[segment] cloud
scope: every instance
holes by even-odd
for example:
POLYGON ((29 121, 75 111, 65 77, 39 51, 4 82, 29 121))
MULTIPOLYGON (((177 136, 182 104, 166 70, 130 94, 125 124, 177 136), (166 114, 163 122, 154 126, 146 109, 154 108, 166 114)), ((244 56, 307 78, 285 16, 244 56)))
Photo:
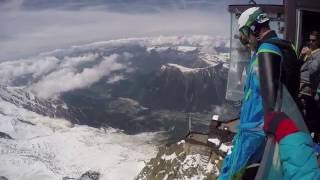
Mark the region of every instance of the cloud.
POLYGON ((170 12, 166 11, 148 14, 142 13, 129 14, 123 13, 105 11, 93 9, 89 10, 88 9, 76 11, 56 9, 46 9, 44 10, 24 10, 4 12, 6 11, 0 11, 0 21, 2 25, 0 29, 0 61, 24 58, 38 54, 42 52, 53 50, 59 48, 67 48, 73 45, 79 45, 97 41, 136 37, 140 37, 166 35, 191 35, 200 34, 216 36, 216 35, 229 36, 229 17, 227 13, 221 14, 213 12, 193 10, 179 10, 170 12))
POLYGON ((14 10, 20 10, 20 8, 21 8, 24 1, 25 0, 0 0, 0 10, 4 11, 11 10, 11 11, 14 10))
POLYGON ((0 63, 0 84, 10 86, 25 86, 42 98, 48 98, 58 96, 62 93, 76 89, 85 88, 90 86, 94 83, 99 81, 103 77, 107 77, 107 83, 114 83, 121 80, 126 79, 125 74, 134 72, 136 70, 130 59, 140 56, 149 55, 148 49, 160 47, 168 48, 170 46, 176 47, 185 46, 201 47, 201 50, 215 47, 215 43, 227 41, 222 37, 199 36, 160 36, 153 38, 132 38, 97 42, 65 49, 56 50, 51 52, 44 53, 38 56, 12 61, 8 61, 0 63), (123 75, 113 71, 122 70, 123 75), (140 50, 136 52, 137 46, 140 50))
POLYGON ((0 77, 1 75, 0 84, 12 85, 12 82, 19 78, 23 78, 25 76, 30 76, 28 80, 31 83, 37 79, 41 77, 45 76, 53 71, 56 71, 60 69, 65 69, 69 68, 72 69, 76 69, 79 65, 97 60, 101 56, 97 53, 81 53, 83 54, 73 57, 69 56, 65 56, 61 59, 51 55, 47 56, 41 56, 31 57, 27 59, 21 59, 13 61, 8 61, 0 63, 0 77))
POLYGON ((209 0, 160 0, 162 1, 156 0, 134 0, 136 1, 128 0, 107 0, 109 1, 101 0, 70 0, 66 1, 38 0, 5 0, 5 4, 7 7, 25 9, 29 10, 54 8, 59 9, 77 10, 87 8, 98 8, 110 11, 137 12, 153 12, 157 11, 161 9, 168 9, 173 10, 178 9, 182 9, 214 7, 217 3, 223 0, 217 0, 213 2, 209 0))
MULTIPOLYGON (((112 55, 103 59, 103 55, 95 52, 106 49, 112 48, 117 44, 122 45, 128 43, 145 43, 151 46, 159 44, 170 43, 175 45, 180 44, 197 44, 204 47, 212 47, 212 41, 221 41, 217 39, 211 39, 206 36, 194 36, 199 34, 203 35, 229 37, 229 15, 227 11, 227 3, 236 1, 230 0, 226 1, 222 0, 215 1, 207 0, 181 0, 177 1, 167 0, 138 0, 134 1, 128 0, 111 0, 107 2, 102 0, 77 0, 63 1, 41 0, 0 0, 0 20, 1 24, 0 33, 0 83, 10 85, 17 79, 31 76, 28 80, 32 90, 42 97, 46 98, 59 95, 61 93, 75 89, 87 87, 113 72, 125 68, 127 72, 134 71, 131 67, 126 67, 118 62, 119 58, 131 58, 132 54, 112 55), (89 68, 77 68, 82 64, 93 62, 97 60, 102 62, 89 68), (108 41, 100 43, 94 43, 84 47, 80 45, 99 41, 108 41), (84 48, 93 49, 92 53, 84 53, 84 48), (63 49, 47 53, 42 53, 56 49, 63 49), (191 35, 190 39, 182 35, 191 35), (143 37, 160 37, 149 39, 143 37), (131 38, 131 40, 117 40, 131 38), (79 49, 79 53, 75 52, 79 49), (40 56, 35 56, 40 53, 40 56)), ((109 76, 109 84, 122 79, 121 75, 109 76)))
POLYGON ((81 88, 88 87, 94 83, 98 81, 103 77, 108 75, 112 72, 125 68, 125 66, 117 62, 120 56, 115 54, 104 58, 105 59, 98 64, 90 68, 84 68, 81 72, 77 72, 76 68, 64 68, 60 70, 53 72, 49 74, 43 78, 38 82, 34 84, 30 87, 31 91, 35 92, 39 97, 43 98, 47 98, 59 95, 61 93, 81 88))
POLYGON ((107 83, 112 84, 121 80, 127 79, 122 75, 116 75, 114 76, 113 76, 109 78, 108 77, 107 83))
MULTIPOLYGON (((227 4, 247 3, 247 0, 179 0, 175 1, 169 0, 107 0, 70 0, 66 1, 60 0, 56 1, 50 0, 0 0, 0 20, 1 24, 0 33, 0 61, 29 57, 47 51, 53 50, 59 48, 65 48, 75 45, 79 45, 97 41, 124 38, 153 36, 166 35, 194 35, 196 34, 216 36, 229 36, 229 16, 227 9, 227 4)), ((281 0, 274 0, 270 1, 262 0, 257 0, 258 3, 274 3, 278 4, 282 2, 281 0)))
MULTIPOLYGON (((243 4, 248 3, 248 0, 214 0, 216 1, 208 0, 133 0, 107 0, 109 1, 101 0, 70 0, 66 1, 56 0, 55 1, 51 0, 0 0, 0 5, 3 4, 7 7, 31 10, 48 9, 56 8, 57 9, 80 10, 80 9, 97 8, 103 9, 108 11, 127 12, 154 12, 161 11, 164 9, 171 10, 169 11, 180 9, 195 9, 210 10, 217 9, 217 7, 225 6, 229 4, 243 4)), ((257 3, 277 4, 281 4, 283 0, 256 0, 257 3)))
POLYGON ((29 59, 25 60, 11 61, 0 63, 0 78, 1 76, 0 83, 3 84, 9 84, 17 78, 22 77, 28 75, 32 75, 33 78, 36 78, 51 71, 52 70, 57 66, 60 60, 55 57, 48 56, 50 57, 37 58, 29 59))
POLYGON ((87 62, 91 62, 97 59, 100 55, 97 53, 90 53, 88 54, 82 55, 74 57, 71 57, 67 56, 63 58, 63 63, 61 65, 62 68, 74 67, 87 62))

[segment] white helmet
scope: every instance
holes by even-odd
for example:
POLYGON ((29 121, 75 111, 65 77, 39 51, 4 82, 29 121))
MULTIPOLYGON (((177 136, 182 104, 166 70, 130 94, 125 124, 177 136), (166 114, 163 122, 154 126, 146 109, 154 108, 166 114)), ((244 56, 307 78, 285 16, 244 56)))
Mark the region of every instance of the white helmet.
POLYGON ((260 7, 251 7, 243 12, 240 16, 238 20, 238 25, 239 31, 243 33, 244 35, 248 36, 250 31, 253 32, 254 32, 258 29, 255 28, 260 25, 258 24, 263 24, 269 21, 269 19, 266 13, 262 11, 260 7))

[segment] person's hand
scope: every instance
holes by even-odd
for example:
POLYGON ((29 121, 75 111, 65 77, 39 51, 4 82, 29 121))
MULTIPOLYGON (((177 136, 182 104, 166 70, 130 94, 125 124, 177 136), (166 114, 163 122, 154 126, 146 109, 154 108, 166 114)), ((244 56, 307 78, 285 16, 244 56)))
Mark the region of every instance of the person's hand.
POLYGON ((304 47, 301 51, 300 56, 310 55, 311 53, 311 49, 308 47, 304 47))
POLYGON ((263 128, 266 133, 274 135, 275 138, 278 143, 282 138, 283 138, 288 135, 296 132, 300 130, 296 127, 296 126, 295 122, 286 115, 285 113, 281 112, 269 112, 265 117, 264 127, 263 128))

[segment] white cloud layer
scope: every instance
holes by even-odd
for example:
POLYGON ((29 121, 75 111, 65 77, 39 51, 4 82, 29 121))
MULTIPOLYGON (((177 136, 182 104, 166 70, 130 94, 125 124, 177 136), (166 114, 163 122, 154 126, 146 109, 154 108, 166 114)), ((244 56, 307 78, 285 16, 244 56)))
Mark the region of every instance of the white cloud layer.
POLYGON ((0 30, 0 61, 19 58, 24 58, 42 52, 59 48, 66 48, 72 45, 78 45, 97 41, 124 38, 153 36, 166 35, 186 35, 203 34, 216 36, 219 35, 228 36, 229 24, 229 19, 228 14, 218 15, 220 13, 195 11, 184 11, 164 12, 149 14, 129 14, 113 13, 104 11, 88 10, 75 11, 57 10, 43 10, 39 11, 20 11, 0 12, 0 21, 2 24, 0 30))
MULTIPOLYGON (((166 35, 188 35, 203 34, 213 36, 221 35, 225 36, 229 36, 229 23, 230 19, 227 9, 227 4, 247 3, 247 0, 181 0, 177 1, 167 0, 110 0, 106 1, 102 0, 72 0, 68 1, 36 0, 0 0, 0 20, 1 24, 0 33, 0 61, 21 58, 25 58, 45 51, 93 42, 97 41, 123 38, 140 37, 166 35)), ((257 0, 256 3, 282 3, 282 0, 257 0)))
POLYGON ((76 69, 70 68, 67 67, 49 74, 42 79, 38 82, 31 86, 31 90, 35 92, 39 97, 44 98, 52 97, 61 93, 76 89, 87 87, 98 81, 103 77, 109 75, 111 72, 125 68, 125 66, 121 64, 117 63, 118 55, 112 55, 108 57, 104 57, 104 60, 99 64, 94 66, 90 68, 84 68, 82 72, 77 72, 76 69))
POLYGON ((111 84, 119 81, 122 80, 127 79, 122 75, 117 75, 113 76, 109 78, 108 77, 107 83, 111 84))
POLYGON ((134 38, 114 40, 97 42, 80 46, 73 46, 72 48, 55 50, 50 52, 42 53, 41 55, 19 60, 0 62, 0 84, 8 86, 25 86, 30 90, 36 93, 37 97, 48 98, 56 97, 65 92, 88 87, 106 77, 106 83, 113 83, 127 78, 127 73, 131 73, 136 70, 130 59, 136 56, 148 56, 150 52, 148 50, 153 49, 156 51, 169 48, 184 52, 186 47, 198 48, 207 54, 208 49, 212 49, 216 46, 223 46, 227 40, 222 37, 198 36, 161 36, 152 38, 134 38), (129 50, 133 47, 139 47, 142 51, 137 52, 129 50), (111 50, 116 50, 118 54, 114 54, 111 50), (118 70, 124 70, 117 73, 118 70))
POLYGON ((45 74, 56 68, 60 60, 55 57, 49 56, 48 57, 38 58, 36 58, 25 60, 9 61, 0 63, 0 83, 3 84, 7 84, 16 79, 16 78, 23 77, 30 74, 34 78, 40 77, 40 76, 45 74))
POLYGON ((26 76, 30 75, 29 81, 35 81, 33 80, 46 75, 49 73, 58 69, 68 69, 66 68, 72 69, 77 67, 77 66, 87 62, 93 61, 100 57, 98 53, 89 53, 78 56, 74 57, 65 56, 64 58, 60 59, 54 56, 41 56, 31 57, 27 59, 21 59, 13 61, 7 61, 0 63, 0 74, 1 78, 0 80, 0 84, 5 84, 9 85, 18 78, 22 78, 26 76))
POLYGON ((61 67, 65 68, 77 66, 77 65, 88 62, 96 60, 99 56, 99 54, 97 53, 90 53, 85 55, 74 57, 70 57, 68 56, 64 57, 63 62, 61 65, 61 67))

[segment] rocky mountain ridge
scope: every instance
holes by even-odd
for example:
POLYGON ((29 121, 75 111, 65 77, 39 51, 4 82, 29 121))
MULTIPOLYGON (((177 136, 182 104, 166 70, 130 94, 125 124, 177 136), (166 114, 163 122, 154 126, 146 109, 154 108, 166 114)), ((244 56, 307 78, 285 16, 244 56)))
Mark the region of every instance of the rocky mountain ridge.
POLYGON ((187 111, 194 111, 206 109, 209 110, 213 107, 210 106, 220 104, 224 102, 224 98, 220 94, 225 94, 226 84, 226 77, 227 69, 223 66, 223 62, 218 64, 202 68, 188 68, 180 65, 174 64, 167 64, 162 66, 155 82, 154 89, 153 93, 155 97, 162 97, 160 98, 152 98, 155 100, 155 104, 163 105, 165 107, 170 108, 174 108, 183 109, 187 111))
POLYGON ((46 116, 54 118, 61 118, 66 119, 73 123, 78 123, 80 122, 79 117, 81 117, 82 112, 78 109, 72 107, 68 107, 64 102, 58 99, 46 99, 48 100, 41 99, 37 97, 31 92, 23 88, 11 87, 0 86, 0 98, 3 100, 13 104, 17 106, 22 107, 26 109, 44 116, 46 116))

